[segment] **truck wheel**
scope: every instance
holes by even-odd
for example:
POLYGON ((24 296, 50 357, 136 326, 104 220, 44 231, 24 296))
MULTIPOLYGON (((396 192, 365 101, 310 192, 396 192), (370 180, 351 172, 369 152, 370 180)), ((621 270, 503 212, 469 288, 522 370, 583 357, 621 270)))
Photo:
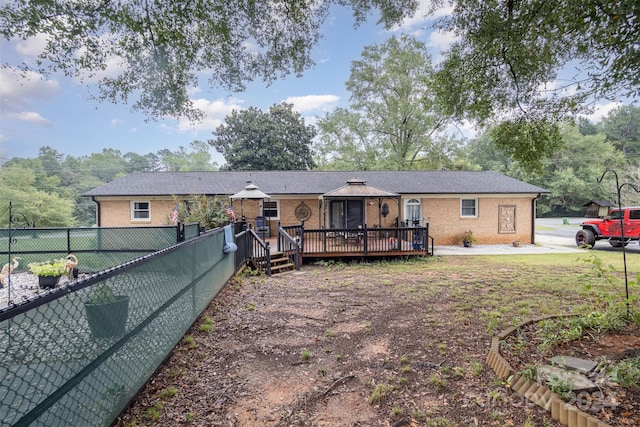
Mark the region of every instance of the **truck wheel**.
POLYGON ((575 240, 578 247, 593 247, 596 241, 594 233, 590 230, 586 229, 581 229, 576 233, 575 240))

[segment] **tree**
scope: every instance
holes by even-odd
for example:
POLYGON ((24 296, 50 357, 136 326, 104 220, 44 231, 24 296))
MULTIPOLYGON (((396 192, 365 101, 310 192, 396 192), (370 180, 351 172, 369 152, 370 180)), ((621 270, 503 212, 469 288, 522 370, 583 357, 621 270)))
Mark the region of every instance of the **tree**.
POLYGON ((181 145, 178 150, 173 152, 167 149, 158 151, 157 154, 164 166, 164 170, 171 171, 209 171, 216 170, 218 165, 212 161, 209 151, 210 147, 206 142, 196 140, 191 142, 189 147, 192 151, 188 151, 181 145))
POLYGON ((230 91, 240 91, 248 81, 258 77, 268 82, 292 72, 298 75, 313 64, 311 50, 320 38, 320 29, 332 4, 341 5, 351 4, 357 25, 365 20, 374 9, 380 10, 380 20, 388 28, 415 12, 417 0, 374 0, 365 2, 357 0, 335 0, 320 2, 252 0, 237 2, 224 0, 148 1, 100 1, 94 0, 71 2, 61 0, 35 1, 4 1, 0 7, 0 33, 7 40, 23 40, 40 35, 46 39, 35 63, 19 65, 24 70, 34 70, 42 73, 59 72, 87 81, 99 78, 98 99, 119 102, 138 97, 132 106, 155 118, 175 116, 201 117, 202 112, 196 109, 188 95, 188 89, 198 85, 200 74, 207 75, 211 86, 219 85, 230 91), (111 62, 119 65, 110 68, 111 62))
POLYGON ((150 172, 154 170, 151 160, 149 155, 142 155, 132 152, 128 152, 123 155, 123 157, 126 162, 126 173, 129 174, 135 172, 150 172))
POLYGON ((579 117, 577 123, 579 132, 584 136, 589 135, 595 135, 598 133, 599 129, 597 125, 591 122, 588 118, 584 117, 579 117))
POLYGON ((612 142, 629 160, 633 159, 635 161, 639 160, 640 152, 640 108, 630 105, 626 105, 611 111, 603 121, 605 133, 608 141, 612 142))
POLYGON ((376 143, 369 132, 368 125, 358 113, 351 112, 343 108, 339 108, 327 115, 317 123, 321 131, 320 137, 321 142, 314 145, 316 152, 317 163, 321 169, 340 170, 369 170, 375 168, 379 161, 382 154, 378 151, 376 143))
POLYGON ((226 168, 232 170, 305 170, 315 168, 311 147, 311 143, 317 132, 313 125, 305 125, 305 121, 298 113, 293 111, 293 104, 282 103, 273 105, 266 114, 255 107, 240 111, 235 110, 224 119, 226 123, 218 127, 214 133, 217 138, 208 142, 223 155, 227 163, 226 168))
POLYGON ((549 213, 564 215, 570 214, 577 215, 583 214, 584 204, 593 200, 612 200, 616 192, 605 183, 598 185, 597 180, 607 168, 624 170, 625 160, 622 154, 601 134, 584 136, 579 133, 577 128, 572 126, 562 126, 561 133, 565 146, 552 157, 543 161, 543 173, 538 177, 531 179, 531 183, 550 190, 550 194, 541 199, 538 205, 538 212, 543 215, 549 213))
POLYGON ((521 179, 525 180, 530 177, 517 176, 520 174, 520 168, 517 161, 515 161, 503 150, 495 146, 492 141, 488 132, 485 132, 472 139, 464 148, 469 162, 480 166, 481 170, 488 170, 502 173, 517 179, 521 179))
POLYGON ((53 192, 47 192, 36 187, 37 173, 33 170, 28 169, 18 163, 7 163, 0 170, 0 191, 4 202, 0 206, 0 227, 8 228, 8 202, 12 202, 13 213, 19 212, 25 216, 30 223, 34 223, 39 227, 65 227, 75 225, 73 214, 73 201, 53 192))
POLYGON ((448 52, 437 77, 438 85, 437 98, 445 110, 459 119, 470 119, 482 125, 492 125, 494 141, 525 166, 533 169, 542 167, 540 160, 551 155, 561 144, 559 123, 585 108, 588 102, 605 97, 637 96, 640 89, 640 62, 637 58, 637 47, 640 43, 640 3, 635 0, 604 2, 597 0, 526 0, 515 2, 511 0, 441 0, 435 4, 456 3, 453 14, 440 20, 439 27, 460 36, 448 52))
POLYGON ((441 167, 441 162, 427 163, 435 159, 440 160, 455 146, 449 139, 440 137, 447 123, 447 117, 437 112, 431 89, 431 77, 432 69, 430 56, 424 44, 409 36, 403 36, 399 38, 393 37, 383 44, 368 46, 363 49, 361 59, 352 63, 350 76, 345 86, 351 93, 350 111, 338 110, 321 120, 318 125, 322 131, 321 139, 323 146, 318 149, 329 159, 333 159, 339 164, 345 164, 358 157, 358 152, 365 153, 356 164, 360 164, 362 168, 379 168, 405 170, 418 168, 427 169, 441 167), (365 160, 374 164, 362 165, 365 160))
POLYGON ((119 177, 126 175, 127 167, 127 163, 121 152, 116 149, 104 148, 101 153, 93 153, 83 160, 83 164, 91 170, 93 175, 95 176, 105 183, 109 182, 119 177))
MULTIPOLYGON (((175 201, 178 208, 178 221, 185 224, 194 223, 198 223, 206 229, 213 229, 225 225, 229 223, 229 217, 227 214, 227 203, 217 197, 208 197, 204 195, 194 194, 188 200, 181 203, 177 198, 175 201)), ((167 224, 172 224, 170 216, 167 220, 167 224)))

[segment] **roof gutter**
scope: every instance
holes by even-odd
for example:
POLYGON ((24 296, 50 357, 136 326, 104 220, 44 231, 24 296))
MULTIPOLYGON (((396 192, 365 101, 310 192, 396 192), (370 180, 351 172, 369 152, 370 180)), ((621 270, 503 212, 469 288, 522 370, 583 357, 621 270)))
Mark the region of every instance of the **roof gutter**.
POLYGON ((97 200, 96 200, 95 196, 93 196, 91 197, 92 201, 96 204, 96 224, 99 228, 101 225, 101 206, 99 201, 97 200))
POLYGON ((538 195, 532 199, 531 214, 532 215, 531 222, 531 243, 535 245, 535 231, 536 209, 536 203, 537 199, 541 196, 541 193, 538 193, 538 195))

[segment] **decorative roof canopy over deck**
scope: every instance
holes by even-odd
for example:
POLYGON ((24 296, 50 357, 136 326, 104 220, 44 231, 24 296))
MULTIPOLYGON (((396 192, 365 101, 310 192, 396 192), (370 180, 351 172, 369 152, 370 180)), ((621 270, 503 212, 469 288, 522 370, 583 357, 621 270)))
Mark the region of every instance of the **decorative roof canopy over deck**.
POLYGON ((263 192, 255 185, 249 182, 242 190, 230 196, 230 200, 240 200, 241 206, 241 215, 244 219, 243 204, 243 200, 266 200, 270 199, 270 196, 263 192))
POLYGON ((347 199, 358 200, 373 199, 377 200, 378 210, 378 226, 382 225, 382 216, 386 214, 383 208, 383 199, 390 199, 396 200, 398 207, 398 212, 400 212, 401 204, 401 195, 396 193, 384 190, 371 186, 367 185, 363 179, 353 178, 346 182, 346 184, 334 190, 327 192, 320 196, 322 203, 322 211, 324 214, 323 225, 326 229, 328 205, 326 204, 331 200, 349 200, 347 199))

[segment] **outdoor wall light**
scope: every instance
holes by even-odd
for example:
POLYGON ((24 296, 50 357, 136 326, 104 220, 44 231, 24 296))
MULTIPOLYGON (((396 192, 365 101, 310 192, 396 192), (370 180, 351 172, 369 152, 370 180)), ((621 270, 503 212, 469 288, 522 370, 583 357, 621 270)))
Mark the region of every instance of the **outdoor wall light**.
POLYGON ((389 208, 388 204, 384 203, 382 206, 381 210, 381 214, 386 218, 386 217, 389 213, 389 208))

